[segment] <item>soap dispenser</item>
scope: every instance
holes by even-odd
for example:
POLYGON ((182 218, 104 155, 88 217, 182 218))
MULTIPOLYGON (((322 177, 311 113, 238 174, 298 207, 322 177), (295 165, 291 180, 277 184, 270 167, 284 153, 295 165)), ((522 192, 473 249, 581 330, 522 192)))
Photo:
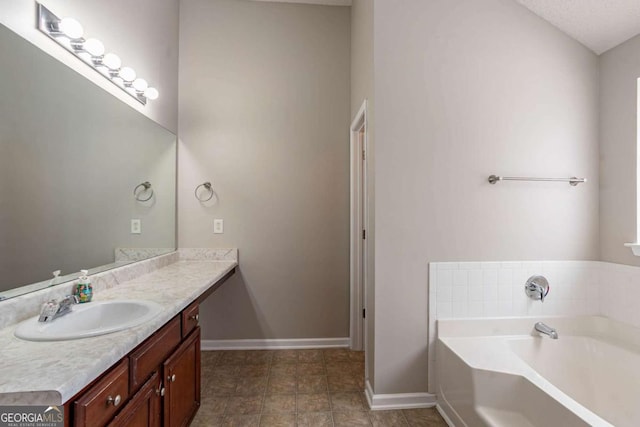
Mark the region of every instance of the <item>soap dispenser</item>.
POLYGON ((90 302, 92 298, 93 294, 93 290, 88 275, 88 270, 81 270, 81 276, 78 278, 74 295, 79 299, 79 303, 83 303, 90 302))

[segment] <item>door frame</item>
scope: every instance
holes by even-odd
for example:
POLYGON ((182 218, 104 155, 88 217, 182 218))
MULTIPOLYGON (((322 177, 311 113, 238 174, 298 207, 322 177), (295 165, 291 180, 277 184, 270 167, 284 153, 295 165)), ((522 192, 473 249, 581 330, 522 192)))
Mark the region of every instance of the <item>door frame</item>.
POLYGON ((351 124, 350 131, 350 278, 350 349, 361 351, 366 348, 366 322, 362 315, 365 308, 367 281, 367 243, 363 244, 363 237, 363 230, 367 230, 367 206, 368 202, 367 193, 368 154, 367 105, 367 100, 365 99, 351 124), (363 138, 358 137, 362 131, 363 138))

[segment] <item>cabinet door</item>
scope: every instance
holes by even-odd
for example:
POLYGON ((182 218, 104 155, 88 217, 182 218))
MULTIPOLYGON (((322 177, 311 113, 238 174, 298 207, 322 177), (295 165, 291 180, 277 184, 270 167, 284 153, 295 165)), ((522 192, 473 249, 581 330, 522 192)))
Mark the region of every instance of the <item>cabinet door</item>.
POLYGON ((161 427, 161 382, 160 374, 156 372, 152 376, 134 396, 109 425, 109 427, 161 427))
POLYGON ((200 330, 198 326, 163 365, 165 388, 164 413, 163 421, 164 427, 186 427, 196 414, 200 404, 200 330))
POLYGON ((106 425, 109 421, 122 407, 129 397, 129 360, 125 356, 116 366, 103 376, 74 402, 74 426, 79 427, 101 427, 106 425))

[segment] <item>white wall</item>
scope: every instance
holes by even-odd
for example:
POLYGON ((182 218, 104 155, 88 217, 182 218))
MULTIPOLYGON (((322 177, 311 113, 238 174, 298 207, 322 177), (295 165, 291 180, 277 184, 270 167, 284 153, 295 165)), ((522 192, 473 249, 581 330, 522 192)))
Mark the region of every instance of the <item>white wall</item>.
POLYGON ((353 119, 366 99, 367 105, 367 142, 368 146, 367 165, 367 195, 368 199, 367 214, 368 237, 367 244, 367 269, 366 300, 365 305, 367 312, 366 362, 370 383, 374 383, 375 333, 375 204, 375 112, 373 47, 374 43, 373 36, 374 2, 370 0, 353 0, 351 10, 351 119, 353 119))
POLYGON ((374 30, 373 26, 374 8, 374 3, 370 0, 356 0, 352 2, 351 11, 351 118, 355 117, 364 99, 369 99, 369 109, 372 107, 374 82, 373 67, 373 46, 374 42, 373 38, 374 30))
POLYGON ((636 241, 637 202, 637 132, 638 114, 637 97, 640 74, 640 36, 637 36, 600 56, 600 216, 601 260, 634 265, 640 265, 640 258, 632 255, 631 250, 623 246, 624 243, 636 241))
POLYGON ((179 247, 238 247, 240 254, 240 271, 201 307, 204 339, 320 338, 347 337, 349 328, 349 62, 350 8, 231 0, 185 0, 181 2, 180 62, 179 247), (201 205, 193 196, 194 187, 205 181, 211 181, 217 193, 217 203, 201 205), (213 234, 213 218, 224 218, 224 234, 213 234))
POLYGON ((374 19, 374 64, 376 107, 376 189, 375 394, 427 391, 428 266, 429 261, 572 259, 598 259, 598 89, 597 56, 512 0, 434 0, 376 1, 374 19), (590 183, 576 187, 554 183, 500 183, 492 187, 486 180, 493 173, 504 175, 561 176, 586 176, 590 183))
POLYGON ((135 109, 146 115, 173 133, 177 133, 177 105, 178 39, 179 7, 178 0, 137 0, 133 2, 125 0, 41 0, 43 4, 59 17, 72 16, 84 26, 86 36, 93 36, 103 41, 107 50, 111 50, 122 58, 123 64, 133 67, 139 76, 143 77, 160 92, 160 97, 144 106, 110 82, 90 67, 36 29, 36 4, 34 0, 0 0, 0 22, 51 55, 55 57, 135 109))

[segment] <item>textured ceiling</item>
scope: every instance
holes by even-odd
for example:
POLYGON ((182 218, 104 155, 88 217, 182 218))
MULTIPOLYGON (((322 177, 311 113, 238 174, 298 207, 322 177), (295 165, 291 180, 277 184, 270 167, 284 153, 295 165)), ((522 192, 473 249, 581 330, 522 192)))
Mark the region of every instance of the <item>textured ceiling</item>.
POLYGON ((579 41, 597 54, 601 54, 640 33, 640 0, 515 0, 523 5, 573 38, 579 41))

